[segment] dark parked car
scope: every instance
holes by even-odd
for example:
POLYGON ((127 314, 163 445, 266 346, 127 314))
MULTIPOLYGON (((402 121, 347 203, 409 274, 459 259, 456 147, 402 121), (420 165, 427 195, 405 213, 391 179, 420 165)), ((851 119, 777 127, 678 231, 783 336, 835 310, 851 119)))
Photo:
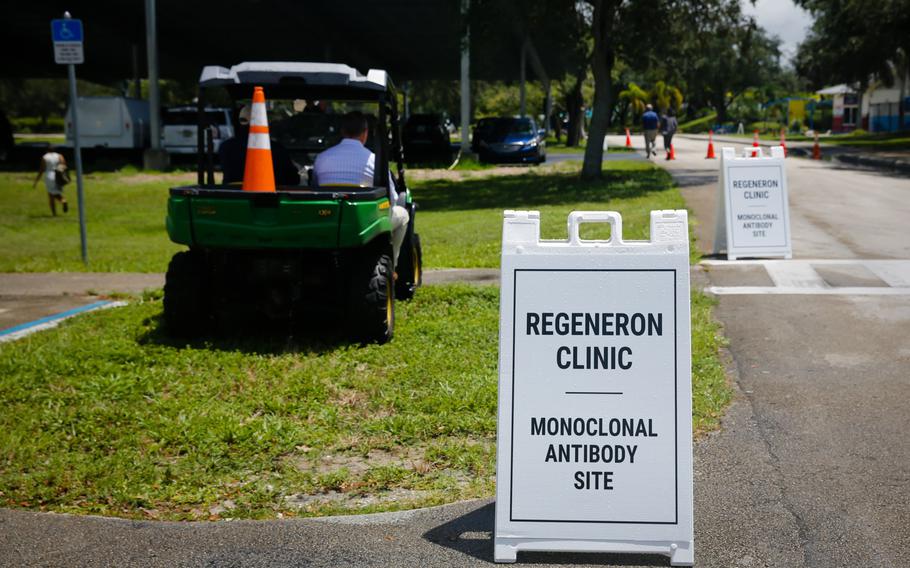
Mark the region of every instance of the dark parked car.
POLYGON ((478 155, 482 162, 498 162, 541 163, 546 160, 546 148, 543 131, 538 129, 534 120, 530 118, 519 118, 500 117, 481 119, 475 126, 472 138, 472 151, 478 155))
POLYGON ((444 117, 439 114, 413 114, 407 120, 403 130, 402 138, 406 162, 433 161, 447 162, 451 160, 451 149, 450 136, 444 117))

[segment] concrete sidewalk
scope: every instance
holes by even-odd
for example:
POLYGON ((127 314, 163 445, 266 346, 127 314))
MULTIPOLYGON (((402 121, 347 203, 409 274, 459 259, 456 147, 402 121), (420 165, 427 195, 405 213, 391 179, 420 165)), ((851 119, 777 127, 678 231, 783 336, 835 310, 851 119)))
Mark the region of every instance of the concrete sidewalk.
MULTIPOLYGON (((54 272, 50 273, 0 273, 0 296, 43 296, 66 295, 77 296, 119 294, 138 294, 148 290, 161 289, 164 285, 165 277, 163 273, 127 273, 54 272)), ((499 276, 499 269, 432 269, 424 272, 424 283, 428 285, 460 282, 474 284, 497 283, 499 276)))
MULTIPOLYGON (((140 295, 143 291, 162 289, 166 277, 161 273, 0 273, 0 331, 96 302, 98 297, 121 294, 140 295)), ((424 284, 429 285, 456 283, 465 283, 475 285, 489 285, 499 283, 499 269, 435 269, 424 272, 424 284)))
MULTIPOLYGON (((881 148, 873 148, 826 144, 823 138, 819 140, 823 160, 834 160, 847 164, 874 169, 910 174, 910 151, 881 148)), ((810 158, 814 142, 808 141, 786 141, 788 153, 796 157, 810 158)), ((714 135, 715 150, 719 152, 719 146, 728 145, 747 146, 751 145, 751 139, 724 135, 714 135)), ((677 134, 675 138, 701 141, 707 149, 708 136, 700 134, 677 134)), ((759 139, 759 145, 764 148, 768 148, 779 145, 778 141, 759 139)))

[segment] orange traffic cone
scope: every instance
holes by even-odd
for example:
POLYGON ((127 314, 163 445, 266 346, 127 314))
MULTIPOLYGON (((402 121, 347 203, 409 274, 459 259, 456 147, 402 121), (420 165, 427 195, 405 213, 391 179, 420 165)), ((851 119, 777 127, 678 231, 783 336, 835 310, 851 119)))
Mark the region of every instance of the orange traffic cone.
POLYGON ((785 157, 787 157, 787 152, 785 136, 786 130, 785 128, 781 128, 780 133, 780 144, 783 150, 784 156, 785 157))
POLYGON ((630 136, 630 132, 629 128, 625 128, 626 136, 625 147, 630 148, 632 148, 632 144, 630 136))
POLYGON ((667 160, 674 160, 676 159, 674 146, 670 143, 670 148, 667 156, 667 160))
POLYGON ((713 142, 713 130, 709 130, 709 142, 707 152, 706 159, 716 159, 714 147, 713 142))
POLYGON ((242 189, 245 191, 272 192, 276 191, 271 151, 264 92, 262 87, 255 86, 253 96, 246 159, 242 189))
POLYGON ((816 133, 814 137, 814 143, 812 151, 812 159, 817 160, 821 160, 821 151, 820 146, 818 140, 818 134, 816 133))
MULTIPOLYGON (((753 145, 752 143, 753 148, 758 148, 759 146, 758 139, 759 135, 759 131, 758 130, 754 130, 753 135, 753 145)), ((753 157, 757 157, 758 155, 758 151, 756 150, 752 150, 752 152, 751 156, 753 157)))

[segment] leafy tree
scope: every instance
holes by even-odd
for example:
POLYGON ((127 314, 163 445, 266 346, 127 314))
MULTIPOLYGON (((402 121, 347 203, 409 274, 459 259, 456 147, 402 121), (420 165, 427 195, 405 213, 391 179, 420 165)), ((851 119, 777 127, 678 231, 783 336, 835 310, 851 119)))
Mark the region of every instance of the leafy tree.
POLYGON ((675 86, 669 85, 663 81, 657 81, 650 93, 653 102, 656 108, 663 112, 670 109, 678 112, 683 102, 683 95, 681 90, 675 86))
POLYGON ((592 42, 591 66, 595 87, 589 136, 582 169, 582 177, 588 179, 600 177, 604 138, 610 125, 618 92, 614 83, 613 73, 617 62, 624 60, 639 69, 668 66, 677 54, 668 52, 666 46, 675 44, 692 31, 676 22, 697 7, 709 6, 724 0, 588 0, 586 14, 590 23, 592 42))
POLYGON ((717 114, 718 123, 726 122, 728 108, 737 98, 749 89, 770 83, 780 74, 780 60, 779 40, 772 38, 749 17, 742 16, 737 6, 729 8, 714 21, 706 22, 707 28, 698 40, 689 46, 692 65, 687 71, 688 91, 694 95, 694 103, 713 107, 717 114))
MULTIPOLYGON (((0 107, 12 117, 37 117, 40 121, 42 131, 46 128, 48 119, 53 118, 62 118, 69 103, 69 88, 67 79, 2 79, 0 83, 0 107)), ((80 96, 96 96, 117 94, 116 90, 110 87, 80 80, 76 84, 80 96)))
POLYGON ((641 115, 645 110, 646 105, 650 99, 650 94, 644 89, 639 86, 634 82, 630 82, 628 88, 620 92, 619 96, 621 100, 625 102, 632 111, 634 115, 641 115))
POLYGON ((647 90, 630 81, 627 89, 620 91, 618 100, 625 104, 625 110, 631 110, 634 120, 644 112, 647 104, 651 103, 655 108, 662 112, 671 109, 678 112, 683 102, 682 91, 678 88, 661 81, 657 81, 651 90, 647 90))
POLYGON ((794 0, 797 4, 808 10, 815 19, 810 36, 799 46, 796 62, 797 70, 819 87, 835 82, 858 83, 865 86, 873 76, 890 85, 910 71, 910 61, 906 56, 910 51, 910 0, 879 0, 875 2, 862 2, 855 0, 794 0))
POLYGON ((799 47, 795 63, 797 70, 817 87, 840 82, 858 84, 864 88, 874 79, 890 86, 899 81, 901 89, 899 108, 902 124, 906 109, 903 101, 907 93, 907 82, 910 75, 910 0, 879 0, 875 2, 861 2, 857 0, 795 0, 797 4, 809 10, 815 19, 810 35, 799 47))

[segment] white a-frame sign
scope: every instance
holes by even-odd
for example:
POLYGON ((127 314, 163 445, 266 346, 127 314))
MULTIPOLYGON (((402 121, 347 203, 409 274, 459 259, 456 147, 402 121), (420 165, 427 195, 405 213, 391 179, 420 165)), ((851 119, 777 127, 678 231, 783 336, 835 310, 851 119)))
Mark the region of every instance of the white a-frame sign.
POLYGON ((693 517, 689 249, 686 211, 651 211, 649 241, 623 241, 621 216, 615 212, 573 212, 568 218, 568 241, 541 241, 539 211, 506 211, 503 230, 499 379, 495 561, 515 562, 520 551, 656 553, 669 556, 673 565, 693 565, 693 517), (579 225, 594 222, 611 224, 609 241, 589 241, 579 238, 579 225))
POLYGON ((746 257, 773 257, 792 258, 792 250, 789 217, 787 182, 783 147, 771 147, 771 157, 763 157, 761 148, 746 147, 743 157, 736 157, 734 148, 722 148, 720 170, 713 253, 717 254, 726 249, 728 260, 746 257), (750 157, 754 152, 758 157, 750 157))

